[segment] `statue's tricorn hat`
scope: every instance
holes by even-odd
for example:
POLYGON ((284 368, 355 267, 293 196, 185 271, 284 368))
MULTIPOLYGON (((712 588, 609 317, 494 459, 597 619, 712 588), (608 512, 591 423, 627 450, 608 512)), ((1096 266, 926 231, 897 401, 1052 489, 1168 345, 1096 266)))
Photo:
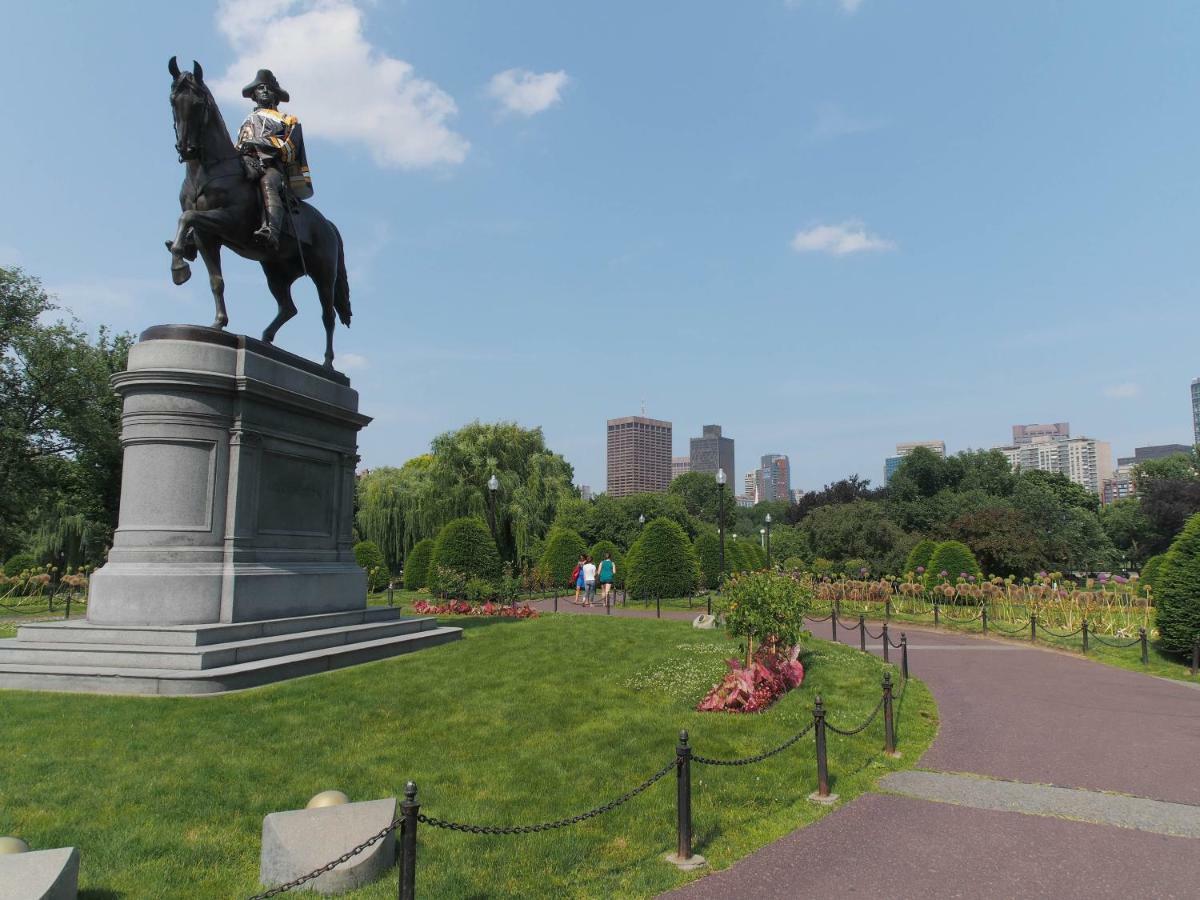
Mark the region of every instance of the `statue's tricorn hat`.
POLYGON ((243 88, 242 97, 251 98, 255 89, 261 85, 267 85, 279 98, 280 102, 289 102, 290 98, 288 93, 282 88, 273 73, 268 69, 260 69, 252 82, 243 88))

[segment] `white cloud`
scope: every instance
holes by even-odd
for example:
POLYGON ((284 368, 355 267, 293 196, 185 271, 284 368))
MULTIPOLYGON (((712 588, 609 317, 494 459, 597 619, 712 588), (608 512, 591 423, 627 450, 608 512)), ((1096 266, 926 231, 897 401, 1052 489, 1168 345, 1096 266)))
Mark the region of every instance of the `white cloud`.
POLYGON ((293 100, 286 108, 300 117, 307 137, 318 136, 337 142, 364 144, 378 165, 413 169, 463 162, 470 143, 447 125, 458 113, 454 99, 431 81, 415 76, 412 64, 387 55, 368 41, 364 33, 364 16, 352 0, 220 0, 216 17, 218 27, 238 56, 223 76, 211 84, 219 99, 243 103, 241 89, 261 66, 270 66, 293 100))
POLYGON ((570 80, 565 71, 535 73, 525 69, 512 68, 498 73, 491 78, 488 87, 488 94, 500 102, 505 111, 529 117, 541 112, 561 102, 561 93, 570 80))
POLYGON ((1103 392, 1106 397, 1113 399, 1129 399, 1138 397, 1141 392, 1140 385, 1131 382, 1127 382, 1106 387, 1103 392))
POLYGON ((896 246, 894 242, 869 233, 861 222, 849 221, 838 224, 819 225, 797 232, 791 242, 792 248, 797 252, 822 252, 840 256, 869 251, 891 250, 896 246))
MULTIPOLYGON (((836 0, 838 6, 847 14, 853 14, 859 9, 864 0, 836 0)), ((784 0, 784 6, 790 9, 796 9, 804 5, 807 0, 784 0)))
POLYGON ((364 355, 351 352, 343 352, 338 354, 337 359, 338 364, 345 370, 365 370, 368 366, 368 358, 364 355))

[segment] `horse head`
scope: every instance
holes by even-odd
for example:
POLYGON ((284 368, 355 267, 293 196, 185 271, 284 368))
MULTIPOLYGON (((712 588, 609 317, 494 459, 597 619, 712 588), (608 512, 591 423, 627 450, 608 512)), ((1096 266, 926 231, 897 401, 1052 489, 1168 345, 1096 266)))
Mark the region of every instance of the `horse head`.
POLYGON ((176 138, 175 147, 181 162, 199 159, 202 153, 203 137, 214 103, 212 96, 203 80, 203 71, 200 63, 193 61, 193 72, 180 72, 176 58, 172 57, 169 62, 168 69, 173 79, 170 96, 176 138))

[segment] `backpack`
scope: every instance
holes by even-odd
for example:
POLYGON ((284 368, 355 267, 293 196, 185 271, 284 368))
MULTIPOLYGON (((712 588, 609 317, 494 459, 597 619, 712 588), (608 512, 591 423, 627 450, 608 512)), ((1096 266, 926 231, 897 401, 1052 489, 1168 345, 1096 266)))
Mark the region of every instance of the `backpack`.
POLYGON ((572 585, 573 584, 577 583, 581 570, 579 565, 576 565, 573 570, 570 581, 572 585))

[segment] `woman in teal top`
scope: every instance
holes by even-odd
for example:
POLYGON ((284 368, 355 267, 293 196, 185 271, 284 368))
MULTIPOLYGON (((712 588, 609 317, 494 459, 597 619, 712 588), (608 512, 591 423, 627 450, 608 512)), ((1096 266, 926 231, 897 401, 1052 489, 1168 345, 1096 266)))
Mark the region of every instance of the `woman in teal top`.
POLYGON ((598 567, 598 576, 602 589, 602 597, 607 606, 609 595, 616 572, 616 567, 611 557, 611 553, 608 553, 598 567))

